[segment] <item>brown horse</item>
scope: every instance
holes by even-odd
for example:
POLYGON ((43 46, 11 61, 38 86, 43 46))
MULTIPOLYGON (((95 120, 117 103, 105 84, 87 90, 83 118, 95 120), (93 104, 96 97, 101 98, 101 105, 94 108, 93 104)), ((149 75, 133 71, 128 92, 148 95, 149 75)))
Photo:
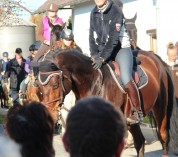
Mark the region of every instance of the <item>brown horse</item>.
MULTIPOLYGON (((84 55, 79 53, 73 49, 70 49, 59 52, 55 57, 55 59, 50 62, 46 61, 46 64, 55 64, 58 69, 52 72, 40 72, 40 78, 43 75, 47 75, 43 82, 41 80, 38 82, 40 90, 42 97, 41 101, 53 112, 53 116, 58 114, 57 109, 59 104, 62 104, 65 97, 72 89, 75 95, 77 100, 84 97, 95 95, 102 97, 107 100, 111 101, 115 106, 122 108, 123 113, 127 107, 126 103, 127 99, 127 94, 122 92, 118 86, 116 79, 111 74, 110 68, 106 64, 102 66, 101 70, 94 70, 92 66, 92 62, 90 58, 84 55)), ((139 51, 137 56, 141 62, 141 66, 145 71, 147 75, 148 79, 148 84, 140 90, 141 96, 143 103, 143 107, 145 115, 151 111, 153 112, 157 124, 158 130, 158 136, 163 147, 163 156, 167 156, 168 152, 168 148, 167 147, 168 143, 167 120, 167 112, 172 110, 167 110, 168 106, 168 97, 169 83, 168 74, 164 66, 158 57, 151 53, 143 51, 139 51)), ((133 125, 130 127, 130 131, 132 134, 134 139, 134 143, 137 153, 139 157, 143 157, 144 153, 145 139, 142 133, 139 125, 133 125)))

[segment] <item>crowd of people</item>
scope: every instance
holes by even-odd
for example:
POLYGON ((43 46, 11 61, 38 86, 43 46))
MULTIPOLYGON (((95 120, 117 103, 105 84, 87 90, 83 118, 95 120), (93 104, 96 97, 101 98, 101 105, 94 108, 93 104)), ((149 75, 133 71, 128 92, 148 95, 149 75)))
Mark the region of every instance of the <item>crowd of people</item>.
MULTIPOLYGON (((126 123, 123 115, 120 109, 115 107, 112 103, 101 98, 95 96, 91 96, 77 101, 74 107, 70 111, 67 118, 66 129, 62 139, 65 150, 72 156, 81 156, 85 157, 92 156, 112 157, 113 156, 120 157, 125 145, 126 129, 126 123)), ((55 151, 53 146, 53 142, 54 122, 52 117, 48 109, 43 105, 39 102, 30 102, 23 105, 17 104, 8 110, 4 124, 4 131, 8 141, 6 144, 9 148, 13 152, 5 152, 10 154, 13 153, 14 157, 55 157, 55 151), (14 147, 9 147, 11 145, 14 147)), ((4 145, 0 145, 0 150, 5 147, 4 145)), ((0 151, 0 156, 5 157, 7 156, 2 156, 3 152, 0 151)), ((2 139, 0 138, 0 144, 2 139)))

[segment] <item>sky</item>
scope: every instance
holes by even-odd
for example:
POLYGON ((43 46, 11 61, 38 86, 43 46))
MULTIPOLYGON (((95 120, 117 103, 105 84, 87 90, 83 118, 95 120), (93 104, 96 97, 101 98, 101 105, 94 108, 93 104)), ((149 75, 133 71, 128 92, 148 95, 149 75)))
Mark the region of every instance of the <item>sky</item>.
MULTIPOLYGON (((22 3, 21 4, 31 11, 34 11, 39 7, 46 1, 48 0, 22 0, 22 3)), ((27 21, 29 21, 30 17, 30 14, 28 12, 24 11, 22 15, 22 18, 27 21)))

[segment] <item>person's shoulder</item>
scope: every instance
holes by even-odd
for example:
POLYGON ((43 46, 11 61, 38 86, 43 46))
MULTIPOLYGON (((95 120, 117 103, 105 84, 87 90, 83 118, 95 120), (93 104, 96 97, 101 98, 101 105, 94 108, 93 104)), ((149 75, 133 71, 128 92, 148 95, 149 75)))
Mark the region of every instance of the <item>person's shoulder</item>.
POLYGON ((17 61, 15 60, 17 59, 13 58, 8 61, 11 63, 17 61))
POLYGON ((46 22, 44 21, 48 21, 48 18, 45 14, 42 18, 41 23, 46 22))
POLYGON ((98 9, 96 5, 91 11, 91 14, 95 14, 93 13, 98 12, 98 9))
POLYGON ((26 59, 22 57, 22 61, 25 62, 26 60, 26 59))
POLYGON ((26 59, 26 63, 28 63, 32 61, 32 56, 28 56, 26 59))
POLYGON ((123 14, 122 10, 114 3, 112 3, 111 10, 116 13, 119 14, 123 14))

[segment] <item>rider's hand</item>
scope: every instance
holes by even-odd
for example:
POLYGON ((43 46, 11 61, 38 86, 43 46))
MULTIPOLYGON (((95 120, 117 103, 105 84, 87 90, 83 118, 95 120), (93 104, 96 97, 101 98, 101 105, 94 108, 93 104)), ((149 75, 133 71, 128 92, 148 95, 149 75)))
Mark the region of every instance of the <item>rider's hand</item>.
POLYGON ((50 41, 44 40, 44 42, 43 43, 49 46, 50 45, 50 41))
POLYGON ((94 59, 92 64, 94 69, 96 70, 100 68, 101 68, 102 64, 103 64, 104 60, 102 57, 98 57, 94 59))
POLYGON ((92 62, 93 61, 97 58, 99 58, 99 55, 94 55, 92 56, 91 57, 92 62))

